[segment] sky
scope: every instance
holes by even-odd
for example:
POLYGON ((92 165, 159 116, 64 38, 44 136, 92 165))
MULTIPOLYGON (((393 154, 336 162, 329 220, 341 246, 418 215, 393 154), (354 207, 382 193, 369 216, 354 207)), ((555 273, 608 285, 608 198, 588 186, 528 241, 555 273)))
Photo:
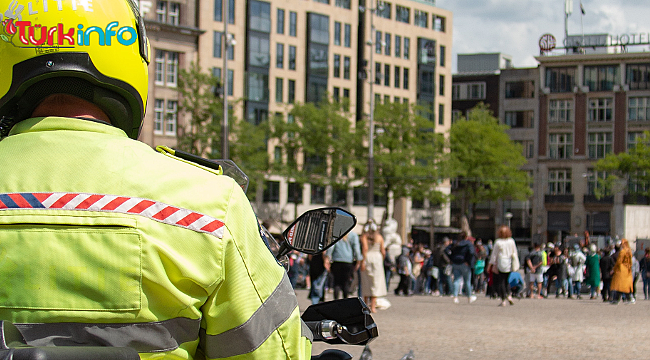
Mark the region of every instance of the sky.
MULTIPOLYGON (((539 55, 539 38, 544 34, 549 33, 554 35, 560 45, 564 38, 564 16, 565 0, 437 0, 436 6, 453 12, 453 72, 456 72, 456 54, 491 53, 499 52, 512 56, 514 67, 537 67, 534 57, 539 55)), ((568 27, 569 36, 582 34, 581 25, 581 16, 585 34, 606 34, 617 35, 650 32, 650 1, 644 0, 581 0, 586 15, 581 15, 580 0, 573 0, 573 13, 569 16, 568 27)), ((650 51, 650 46, 635 46, 633 51, 650 51)))

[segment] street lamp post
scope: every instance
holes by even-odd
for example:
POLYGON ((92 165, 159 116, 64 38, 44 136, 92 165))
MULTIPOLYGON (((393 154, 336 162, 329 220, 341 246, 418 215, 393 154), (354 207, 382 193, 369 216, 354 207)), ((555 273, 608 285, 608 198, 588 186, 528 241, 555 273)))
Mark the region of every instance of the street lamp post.
POLYGON ((375 4, 375 7, 369 8, 370 18, 370 40, 368 40, 366 44, 370 46, 370 58, 368 66, 370 71, 369 82, 370 107, 369 124, 369 145, 368 168, 368 201, 367 216, 368 220, 374 219, 374 147, 374 136, 375 132, 374 115, 375 107, 374 84, 376 76, 373 69, 374 65, 373 56, 375 50, 373 47, 375 40, 375 34, 376 30, 374 24, 374 13, 378 8, 375 4))
POLYGON ((221 159, 229 159, 229 126, 228 91, 228 52, 231 40, 228 34, 229 10, 229 0, 224 0, 224 14, 223 18, 224 22, 224 27, 223 40, 224 44, 223 65, 222 79, 223 95, 223 112, 222 135, 222 150, 221 159))

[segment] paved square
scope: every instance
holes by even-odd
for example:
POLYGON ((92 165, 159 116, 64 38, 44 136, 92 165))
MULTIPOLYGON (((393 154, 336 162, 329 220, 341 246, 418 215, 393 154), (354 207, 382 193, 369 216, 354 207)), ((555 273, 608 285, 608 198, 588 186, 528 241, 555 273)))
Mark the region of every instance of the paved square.
MULTIPOLYGON (((451 297, 437 297, 418 295, 407 297, 398 297, 391 294, 387 297, 392 306, 373 315, 381 335, 370 344, 374 360, 398 360, 412 348, 417 359, 619 359, 650 359, 650 301, 643 300, 642 293, 635 305, 612 305, 601 300, 575 300, 551 297, 547 299, 515 299, 515 306, 498 307, 499 300, 486 298, 482 293, 474 304, 468 304, 466 297, 460 299, 460 304, 454 304, 451 297)), ((303 312, 309 304, 306 290, 296 290, 300 308, 303 312)), ((341 346, 358 360, 363 348, 355 346, 341 346)), ((314 343, 314 355, 331 346, 323 343, 314 343)), ((330 292, 326 299, 333 299, 330 292)))

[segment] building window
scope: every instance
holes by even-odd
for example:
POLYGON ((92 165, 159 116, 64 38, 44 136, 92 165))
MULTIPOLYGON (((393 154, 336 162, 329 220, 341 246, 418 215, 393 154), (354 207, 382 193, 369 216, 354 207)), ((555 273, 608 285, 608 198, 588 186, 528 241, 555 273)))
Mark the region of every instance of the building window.
POLYGON ((446 47, 442 45, 440 47, 440 55, 439 53, 440 61, 440 65, 441 67, 445 67, 446 61, 446 47))
POLYGON ((628 121, 646 121, 650 120, 650 97, 630 97, 628 100, 628 121))
POLYGON ((444 125, 444 120, 445 116, 444 111, 444 104, 439 104, 438 113, 438 125, 444 125))
POLYGON ((420 70, 419 91, 421 94, 435 95, 435 83, 434 79, 435 73, 431 71, 420 70))
POLYGON ((276 44, 276 67, 280 69, 284 67, 284 44, 280 43, 276 44))
POLYGON ((297 36, 297 13, 295 12, 290 12, 289 35, 295 37, 297 36))
POLYGON ((313 185, 311 187, 311 204, 325 204, 325 186, 313 185))
POLYGON ((588 157, 591 159, 602 159, 608 154, 612 152, 612 139, 613 137, 611 132, 598 133, 593 132, 588 134, 588 157))
POLYGON ((270 33, 271 31, 271 11, 270 4, 266 2, 258 1, 251 1, 250 5, 249 24, 250 30, 261 31, 259 32, 270 33))
POLYGON ((474 84, 469 84, 467 85, 468 93, 468 99, 485 99, 485 83, 472 83, 474 84))
POLYGON ((351 7, 351 1, 349 0, 336 0, 335 2, 335 6, 347 9, 350 9, 351 7))
POLYGON ((249 36, 248 53, 249 51, 249 64, 252 66, 268 68, 270 65, 270 41, 268 37, 262 36, 257 33, 250 33, 249 36))
POLYGON ((380 85, 381 83, 381 63, 377 62, 375 64, 375 82, 374 82, 376 85, 380 85))
POLYGON ((333 77, 336 78, 340 78, 341 62, 341 56, 338 54, 334 54, 333 74, 333 77))
POLYGON ((228 23, 230 24, 234 24, 235 22, 235 0, 228 0, 228 23))
POLYGON ((635 148, 638 142, 645 138, 645 136, 643 132, 628 132, 627 141, 627 150, 629 151, 635 148))
POLYGON ((380 31, 376 31, 375 34, 375 53, 377 54, 381 54, 382 38, 382 32, 380 31))
POLYGON ((395 66, 394 71, 394 86, 395 88, 399 88, 400 86, 401 68, 399 66, 395 66))
POLYGON ((619 65, 611 65, 609 66, 584 66, 584 85, 588 86, 590 91, 609 91, 613 90, 613 86, 620 83, 619 76, 619 65))
POLYGON ((174 136, 176 135, 177 119, 177 108, 178 102, 169 100, 168 99, 165 114, 165 135, 169 135, 174 136))
POLYGON ((408 60, 410 56, 410 38, 406 38, 405 36, 404 41, 404 59, 406 59, 408 60))
POLYGON ((155 85, 174 87, 177 85, 179 54, 176 52, 172 52, 161 50, 156 50, 155 85))
POLYGON ((505 111, 505 119, 504 123, 512 128, 534 128, 534 111, 530 110, 531 111, 505 111))
POLYGON ((296 47, 292 45, 290 45, 289 48, 289 60, 288 69, 291 70, 296 70, 296 47))
POLYGON ((549 122, 573 122, 573 100, 549 100, 549 122))
POLYGON ((385 35, 384 50, 384 54, 388 56, 392 55, 391 54, 391 35, 390 33, 386 33, 385 35))
POLYGON ((425 28, 428 28, 428 13, 423 11, 417 10, 418 9, 414 10, 414 25, 425 28))
POLYGON ((565 67, 561 68, 546 68, 546 87, 548 87, 552 93, 567 92, 572 92, 575 85, 575 77, 576 67, 565 67))
POLYGON ((268 75, 263 73, 252 72, 248 72, 247 79, 248 77, 247 86, 247 97, 249 100, 256 101, 265 102, 269 100, 269 82, 268 75))
POLYGON ((594 195, 597 189, 603 190, 601 185, 599 185, 599 180, 603 180, 607 178, 607 173, 604 171, 595 171, 591 168, 587 174, 588 185, 587 194, 590 195, 594 195))
POLYGON ((343 75, 344 79, 350 79, 351 69, 351 59, 349 56, 345 56, 344 59, 344 70, 343 75))
MULTIPOLYGON (((282 161, 282 149, 280 146, 276 146, 274 149, 274 162, 277 163, 281 163, 282 161)), ((282 116, 280 113, 279 116, 276 112, 276 117, 279 118, 283 117, 282 116)))
POLYGON ((329 0, 313 0, 320 3, 329 4, 329 0))
POLYGON ((165 23, 177 26, 179 25, 180 13, 180 3, 167 1, 158 1, 158 4, 156 12, 158 22, 165 23))
POLYGON ((397 57, 397 58, 401 57, 401 36, 397 35, 395 35, 395 57, 397 57))
POLYGON ((572 193, 571 186, 571 170, 565 169, 553 169, 548 171, 548 195, 563 195, 572 193))
POLYGON ((525 158, 530 159, 534 157, 534 141, 532 140, 525 140, 521 141, 514 141, 517 143, 521 145, 522 147, 522 154, 523 154, 525 158))
POLYGON ((215 0, 214 3, 214 21, 218 21, 221 22, 222 20, 223 7, 222 0, 215 0))
POLYGON ((344 27, 344 45, 345 47, 350 48, 351 46, 351 24, 345 24, 344 27))
POLYGON ((228 91, 228 96, 233 96, 234 92, 234 70, 228 69, 227 77, 228 91))
POLYGON ((398 5, 396 5, 396 20, 399 22, 408 23, 406 24, 410 23, 410 8, 398 5))
POLYGON ((506 82, 505 87, 505 98, 534 98, 534 82, 531 80, 527 81, 506 82))
POLYGON ((434 30, 441 32, 445 32, 446 30, 446 18, 441 16, 434 16, 434 30))
POLYGON ((588 112, 588 121, 595 122, 605 122, 612 121, 613 111, 613 102, 611 98, 593 98, 589 99, 588 112))
POLYGON ((263 201, 269 203, 279 203, 280 197, 280 182, 276 181, 266 181, 263 196, 263 201))
POLYGON ((215 31, 213 33, 213 57, 216 58, 221 58, 222 56, 222 43, 223 33, 215 31))
POLYGON ((302 185, 298 184, 294 182, 292 182, 288 184, 288 197, 287 202, 290 203, 297 203, 299 204, 303 202, 303 196, 302 191, 303 193, 302 185))
POLYGON ((155 99, 154 110, 154 134, 158 134, 163 135, 164 117, 164 107, 165 101, 162 99, 155 99))
POLYGON ((378 0, 377 2, 377 6, 376 15, 379 17, 387 19, 391 19, 392 6, 390 2, 389 2, 378 0))
POLYGON ((439 75, 439 94, 440 96, 444 96, 445 94, 445 76, 443 75, 439 75))
POLYGON ((408 90, 409 88, 409 70, 408 68, 404 68, 403 75, 404 73, 403 80, 403 89, 408 90))
POLYGON ((288 80, 288 103, 293 104, 295 101, 295 80, 288 80))
POLYGON ((340 88, 338 87, 333 87, 333 101, 336 103, 340 103, 340 88))
POLYGON ((570 133, 556 133, 552 134, 549 134, 549 158, 554 159, 571 159, 573 152, 573 135, 570 133))
POLYGON ((368 188, 366 187, 355 187, 353 190, 353 204, 354 206, 358 206, 367 205, 368 203, 368 188))
POLYGON ((348 88, 344 88, 343 90, 344 108, 345 111, 349 111, 350 97, 350 89, 348 88))
POLYGON ((456 122, 457 121, 462 118, 462 111, 458 110, 452 110, 452 124, 456 122))
POLYGON ((650 184, 648 181, 648 176, 647 172, 643 171, 637 171, 630 174, 628 180, 628 194, 640 194, 647 193, 650 189, 650 184))
POLYGON ((630 88, 630 90, 639 90, 650 89, 650 64, 626 64, 626 81, 630 88))
POLYGON ((277 17, 276 30, 277 34, 284 34, 285 22, 285 10, 283 9, 277 9, 277 17))
POLYGON ((339 22, 335 22, 334 25, 334 45, 339 46, 341 45, 341 23, 339 22))
POLYGON ((281 78, 276 78, 275 95, 275 101, 278 103, 282 103, 283 101, 283 79, 281 78))
POLYGON ((384 86, 390 86, 390 64, 385 64, 384 67, 384 86))

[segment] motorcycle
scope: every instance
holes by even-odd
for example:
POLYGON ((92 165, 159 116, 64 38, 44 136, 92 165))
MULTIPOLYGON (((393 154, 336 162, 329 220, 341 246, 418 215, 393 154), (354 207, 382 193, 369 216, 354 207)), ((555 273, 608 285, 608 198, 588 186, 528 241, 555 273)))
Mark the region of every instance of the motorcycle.
MULTIPOLYGON (((310 255, 321 253, 341 239, 356 226, 356 219, 353 214, 339 208, 328 207, 308 211, 295 220, 282 234, 282 241, 277 243, 267 230, 261 227, 263 237, 278 262, 282 263, 287 254, 293 250, 310 255)), ((377 328, 366 305, 360 298, 349 298, 312 305, 306 309, 301 318, 312 332, 314 341, 322 341, 332 344, 344 344, 365 345, 379 335, 377 328)), ((83 346, 39 347, 29 346, 18 329, 9 322, 3 320, 0 324, 0 360, 75 360, 90 359, 113 360, 140 360, 139 355, 135 349, 124 347, 87 347, 83 346)), ((312 356, 312 360, 347 360, 353 357, 342 350, 328 349, 318 355, 312 356)))

